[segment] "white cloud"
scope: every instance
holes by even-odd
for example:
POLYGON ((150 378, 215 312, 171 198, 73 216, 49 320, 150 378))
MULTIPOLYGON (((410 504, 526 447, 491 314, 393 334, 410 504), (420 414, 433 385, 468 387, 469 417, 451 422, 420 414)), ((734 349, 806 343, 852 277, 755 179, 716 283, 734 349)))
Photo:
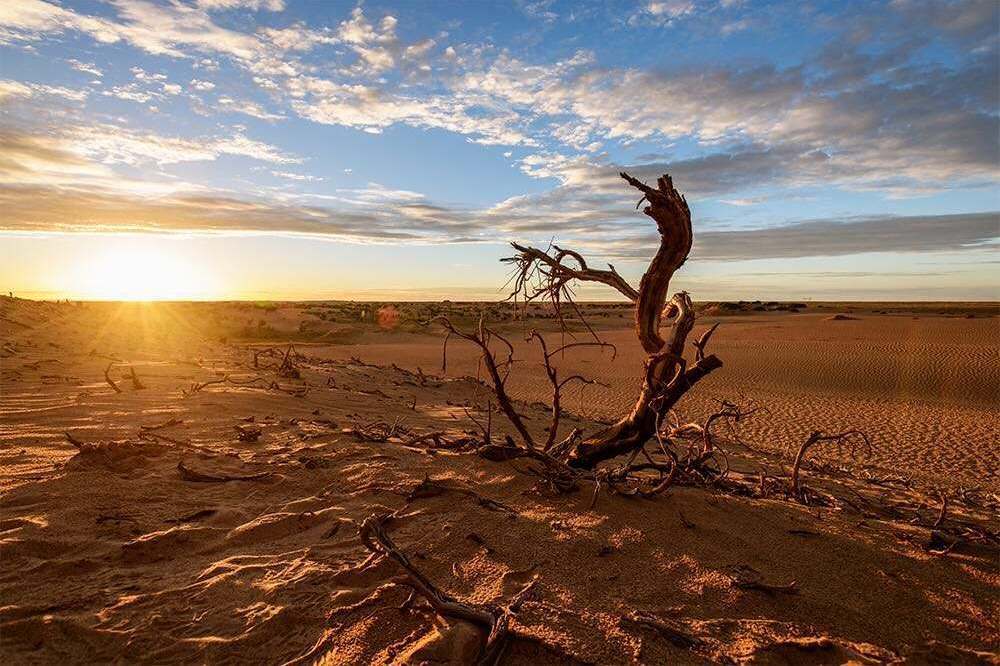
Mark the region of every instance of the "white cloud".
POLYGON ((0 3, 0 43, 22 40, 37 40, 47 33, 60 33, 67 29, 76 30, 90 34, 99 42, 112 43, 121 39, 117 26, 112 22, 102 18, 80 15, 53 4, 39 0, 16 0, 18 1, 0 3))
POLYGON ((330 45, 339 43, 339 39, 330 29, 314 30, 299 22, 283 29, 267 28, 262 28, 258 32, 263 38, 283 51, 309 51, 321 44, 330 45))
POLYGON ((279 12, 285 10, 285 0, 197 0, 196 4, 200 7, 209 11, 218 11, 238 9, 244 9, 254 11, 266 10, 273 12, 279 12))
POLYGON ((255 102, 248 100, 236 100, 227 96, 219 96, 217 108, 220 110, 231 113, 238 113, 264 120, 276 120, 285 119, 284 115, 272 113, 268 112, 255 102))
POLYGON ((16 98, 29 98, 37 96, 55 96, 64 98, 71 101, 80 102, 87 98, 89 91, 85 90, 78 90, 57 86, 52 86, 34 83, 27 83, 10 80, 0 80, 0 104, 16 98))
POLYGON ((647 3, 646 9, 649 13, 655 16, 671 18, 676 18, 693 12, 694 8, 694 3, 690 0, 654 0, 647 3))
POLYGON ((190 82, 190 86, 194 89, 201 92, 205 92, 213 90, 216 87, 214 83, 207 81, 196 79, 192 79, 190 82))
POLYGON ((71 66, 74 69, 81 72, 89 74, 96 77, 103 77, 103 72, 93 63, 88 63, 73 59, 68 59, 67 61, 71 66))
POLYGON ((316 182, 324 180, 324 178, 316 176, 283 171, 272 170, 270 173, 277 177, 291 180, 307 182, 316 182))
POLYGON ((124 164, 136 166, 147 162, 162 165, 186 162, 215 160, 223 155, 239 155, 262 161, 280 164, 299 163, 300 159, 283 153, 274 146, 248 138, 244 133, 237 132, 230 136, 193 139, 164 136, 113 125, 96 125, 92 127, 75 127, 66 129, 60 136, 61 148, 67 152, 106 165, 124 164))
POLYGON ((159 95, 139 89, 133 84, 124 86, 117 86, 108 90, 102 91, 102 95, 139 103, 145 103, 159 95))
POLYGON ((149 73, 139 67, 133 67, 129 70, 137 80, 145 82, 157 82, 166 80, 166 75, 159 73, 149 73))

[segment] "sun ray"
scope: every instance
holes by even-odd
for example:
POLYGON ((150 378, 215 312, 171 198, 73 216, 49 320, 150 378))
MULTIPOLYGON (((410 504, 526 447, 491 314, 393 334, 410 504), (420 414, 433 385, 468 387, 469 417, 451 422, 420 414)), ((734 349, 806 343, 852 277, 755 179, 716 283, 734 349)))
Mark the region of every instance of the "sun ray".
POLYGON ((147 301, 196 300, 217 296, 213 278, 204 270, 172 252, 169 246, 153 239, 141 238, 114 242, 106 249, 81 263, 79 270, 69 278, 73 281, 69 290, 78 298, 87 300, 147 301))

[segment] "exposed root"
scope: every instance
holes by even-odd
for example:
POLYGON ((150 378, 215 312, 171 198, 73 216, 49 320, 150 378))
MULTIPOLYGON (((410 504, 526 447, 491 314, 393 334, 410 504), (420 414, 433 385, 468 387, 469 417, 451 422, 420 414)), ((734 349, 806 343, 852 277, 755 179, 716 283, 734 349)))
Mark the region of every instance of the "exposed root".
POLYGON ((187 397, 200 392, 209 386, 221 384, 227 382, 227 376, 220 377, 221 378, 204 382, 195 382, 191 384, 190 388, 186 390, 182 389, 181 390, 183 396, 187 397))
POLYGON ((513 517, 520 515, 517 510, 507 505, 484 496, 470 488, 462 487, 425 477, 423 481, 412 490, 407 497, 408 502, 423 498, 434 497, 449 492, 459 493, 475 499, 479 505, 489 510, 506 513, 513 517))

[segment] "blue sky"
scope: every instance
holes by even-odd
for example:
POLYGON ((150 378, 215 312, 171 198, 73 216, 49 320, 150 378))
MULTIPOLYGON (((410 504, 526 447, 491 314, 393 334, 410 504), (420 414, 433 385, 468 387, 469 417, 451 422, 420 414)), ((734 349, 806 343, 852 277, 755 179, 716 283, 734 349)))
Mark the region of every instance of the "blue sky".
MULTIPOLYGON (((157 252, 171 258, 146 265, 198 276, 180 298, 497 298, 505 276, 499 261, 508 239, 571 246, 637 280, 656 245, 655 232, 616 173, 624 168, 646 180, 668 171, 692 203, 696 246, 678 282, 698 299, 762 298, 980 300, 997 298, 996 240, 1000 233, 997 2, 896 0, 883 3, 759 2, 728 0, 344 3, 289 0, 231 0, 51 2, 20 0, 0 5, 0 223, 4 289, 39 297, 100 295, 79 288, 100 265, 157 252)), ((580 297, 603 298, 612 294, 585 287, 580 297)))

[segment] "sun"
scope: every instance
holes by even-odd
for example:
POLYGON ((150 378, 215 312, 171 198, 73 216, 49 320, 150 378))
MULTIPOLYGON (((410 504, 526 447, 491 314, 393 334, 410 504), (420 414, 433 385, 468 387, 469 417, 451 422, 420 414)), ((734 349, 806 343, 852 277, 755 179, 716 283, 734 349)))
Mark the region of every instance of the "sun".
POLYGON ((200 267, 188 261, 161 243, 146 239, 127 242, 114 243, 112 247, 98 251, 82 261, 71 290, 81 299, 139 301, 186 300, 212 298, 214 290, 211 277, 200 267))

